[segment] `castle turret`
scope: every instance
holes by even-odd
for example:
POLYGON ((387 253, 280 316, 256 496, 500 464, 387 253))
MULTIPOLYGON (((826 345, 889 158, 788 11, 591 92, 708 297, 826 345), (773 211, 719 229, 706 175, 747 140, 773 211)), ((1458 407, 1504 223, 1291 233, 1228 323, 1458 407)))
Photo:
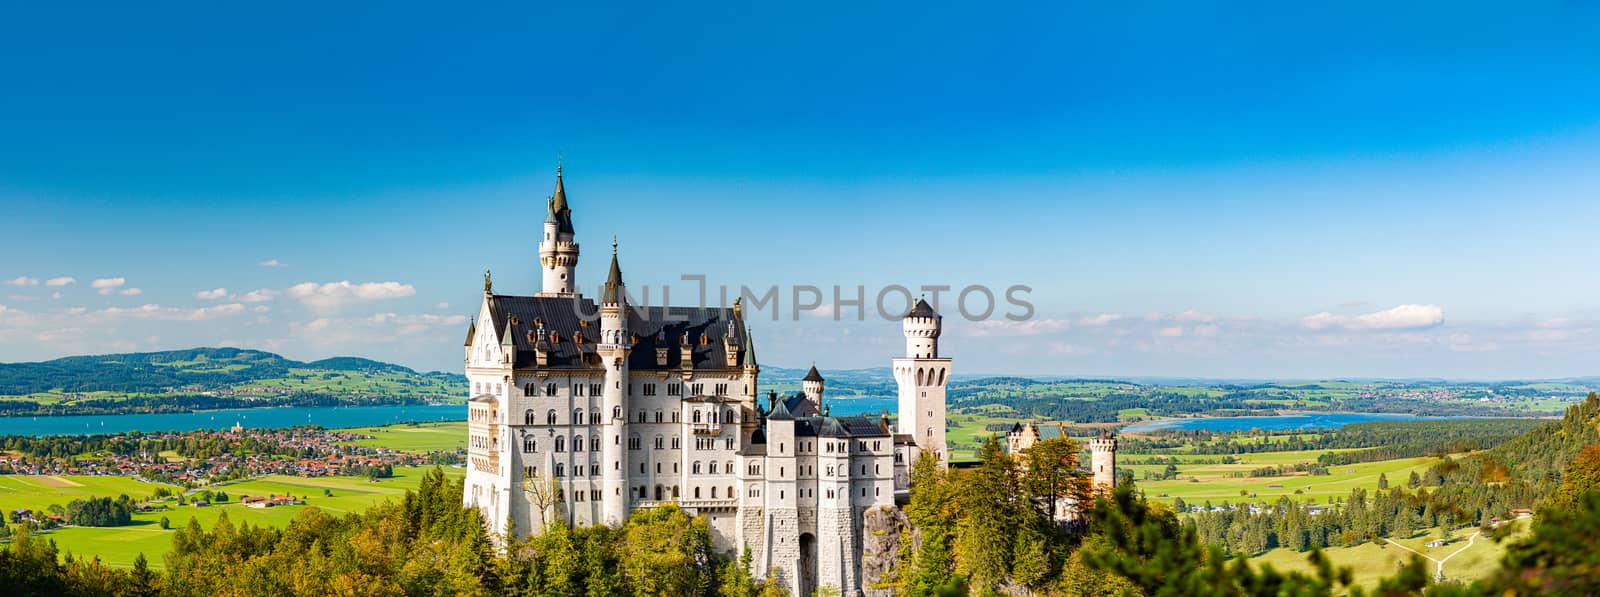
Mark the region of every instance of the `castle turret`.
POLYGON ((613 243, 613 256, 601 303, 601 339, 596 349, 605 370, 603 397, 604 435, 602 439, 604 503, 603 519, 607 524, 620 525, 629 513, 630 492, 626 486, 626 475, 629 468, 621 438, 625 433, 627 407, 626 394, 629 383, 628 355, 631 351, 631 342, 627 327, 627 298, 617 259, 615 243, 613 243))
POLYGON ((556 188, 548 202, 548 210, 539 247, 539 252, 543 283, 540 296, 570 296, 576 293, 575 271, 579 256, 579 245, 574 240, 574 230, 562 178, 562 168, 558 165, 556 188))
POLYGON ((802 390, 808 400, 812 402, 819 412, 821 412, 823 396, 825 386, 824 379, 820 374, 814 364, 807 374, 802 380, 802 390))
POLYGON ((1115 438, 1109 432, 1103 430, 1099 437, 1089 442, 1092 457, 1091 463, 1093 478, 1093 490, 1098 493, 1108 493, 1114 489, 1116 484, 1116 474, 1115 455, 1117 443, 1115 438))
POLYGON ((946 413, 946 386, 951 369, 951 359, 938 357, 938 339, 942 330, 942 317, 924 300, 918 299, 903 320, 903 332, 906 339, 907 357, 894 359, 893 371, 899 388, 898 407, 898 433, 912 437, 919 450, 911 455, 913 459, 924 453, 931 455, 943 465, 948 462, 945 425, 946 413))

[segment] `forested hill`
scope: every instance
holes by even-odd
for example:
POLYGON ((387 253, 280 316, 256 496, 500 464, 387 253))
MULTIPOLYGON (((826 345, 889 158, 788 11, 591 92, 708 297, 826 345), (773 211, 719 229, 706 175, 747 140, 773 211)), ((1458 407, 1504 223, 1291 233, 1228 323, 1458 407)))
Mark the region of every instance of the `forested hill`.
POLYGON ((1600 397, 1591 392, 1585 400, 1571 407, 1561 420, 1553 421, 1489 450, 1489 457, 1507 466, 1518 475, 1539 486, 1554 486, 1560 482, 1560 476, 1583 448, 1600 443, 1600 397))
POLYGON ((68 357, 43 362, 0 363, 0 414, 61 414, 174 411, 224 407, 342 403, 390 403, 431 402, 459 399, 465 395, 464 376, 452 373, 420 373, 403 366, 357 357, 337 357, 309 362, 296 361, 271 352, 234 348, 196 348, 184 350, 68 357))

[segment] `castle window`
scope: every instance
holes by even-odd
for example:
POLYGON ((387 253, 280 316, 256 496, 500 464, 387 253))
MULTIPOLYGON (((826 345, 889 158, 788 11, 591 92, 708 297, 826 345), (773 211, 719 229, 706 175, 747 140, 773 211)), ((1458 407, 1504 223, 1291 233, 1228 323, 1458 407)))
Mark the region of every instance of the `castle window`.
POLYGON ((664 437, 660 435, 656 435, 654 438, 654 448, 659 450, 664 448, 664 437))
POLYGON ((580 452, 584 451, 584 440, 583 436, 579 435, 574 437, 573 442, 573 452, 580 452))
POLYGON ((660 474, 662 473, 662 465, 660 462, 656 462, 655 465, 655 473, 660 474))
POLYGON ((709 463, 709 473, 713 475, 718 474, 718 464, 715 460, 709 463))
POLYGON ((555 425, 557 422, 557 415, 555 409, 550 409, 547 413, 547 424, 551 425, 555 425))
POLYGON ((680 384, 675 383, 667 384, 667 396, 680 396, 682 392, 680 384))
POLYGON ((672 498, 677 499, 680 495, 680 487, 675 484, 672 488, 672 498))
MULTIPOLYGON (((590 451, 600 451, 600 436, 593 436, 590 441, 590 451)), ((620 443, 620 436, 618 436, 618 441, 614 443, 620 443)))
POLYGON ((556 436, 555 443, 554 452, 561 453, 565 451, 565 436, 556 436))
POLYGON ((700 423, 702 418, 699 410, 694 410, 692 413, 692 423, 700 423))
POLYGON ((657 501, 661 501, 663 498, 663 487, 660 485, 656 485, 654 488, 654 499, 657 501))
POLYGON ((573 410, 572 420, 573 424, 578 425, 583 424, 584 418, 583 413, 583 409, 579 408, 573 410))
POLYGON ((603 391, 602 384, 590 384, 589 389, 589 394, 592 396, 598 396, 602 395, 603 391))
POLYGON ((584 397, 584 384, 573 384, 572 391, 574 396, 579 397, 584 397))
POLYGON ((726 396, 727 392, 728 384, 722 383, 724 384, 715 384, 714 390, 716 396, 726 396))
POLYGON ((722 423, 732 423, 734 419, 733 413, 733 409, 724 409, 723 414, 722 423))
MULTIPOLYGON (((641 438, 636 434, 629 436, 628 448, 631 450, 639 450, 641 447, 641 438)), ((641 472, 645 472, 642 469, 641 472)))
POLYGON ((537 447, 536 438, 532 436, 524 437, 524 453, 532 453, 537 451, 537 447))
POLYGON ((531 409, 525 410, 525 425, 534 425, 536 422, 534 411, 531 409))
POLYGON ((715 500, 718 496, 718 492, 716 487, 710 487, 710 497, 715 500))
POLYGON ((557 389, 556 384, 552 383, 548 383, 545 388, 545 395, 550 397, 556 396, 557 389))
POLYGON ((524 396, 535 396, 535 384, 529 383, 524 385, 524 396))
POLYGON ((681 445, 679 436, 674 435, 671 440, 671 449, 676 450, 680 449, 681 445))
POLYGON ((644 383, 643 396, 656 396, 656 384, 652 383, 644 383))
POLYGON ((640 410, 637 414, 637 423, 645 423, 647 418, 646 411, 640 410))
POLYGON ((690 391, 692 395, 703 395, 703 383, 695 383, 690 385, 690 391))
POLYGON ((672 423, 679 423, 679 411, 673 410, 670 415, 672 423))
POLYGON ((619 419, 623 419, 623 412, 621 406, 614 406, 612 416, 613 420, 619 419))
POLYGON ((691 470, 693 474, 701 474, 701 464, 699 461, 695 461, 692 465, 691 470))
POLYGON ((696 499, 700 499, 701 497, 701 491, 699 487, 695 487, 693 491, 694 498, 696 499))
POLYGON ((647 470, 646 463, 640 461, 639 466, 640 474, 646 474, 647 470))
MULTIPOLYGON (((564 463, 557 462, 554 467, 554 477, 560 478, 565 476, 564 463)), ((559 445, 559 437, 558 439, 558 447, 559 445)))
POLYGON ((734 441, 733 437, 728 437, 725 441, 725 448, 730 450, 734 449, 734 441))
POLYGON ((654 412, 654 423, 663 423, 663 412, 659 409, 654 412))

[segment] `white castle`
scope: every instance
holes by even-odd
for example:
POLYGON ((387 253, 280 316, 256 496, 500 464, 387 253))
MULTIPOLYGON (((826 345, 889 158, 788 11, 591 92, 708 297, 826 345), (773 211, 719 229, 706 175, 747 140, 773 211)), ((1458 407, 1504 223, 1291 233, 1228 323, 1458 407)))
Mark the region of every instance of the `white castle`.
POLYGON ((892 361, 899 392, 896 428, 885 417, 827 416, 822 375, 813 366, 797 394, 758 400, 759 366, 739 300, 730 308, 660 307, 629 303, 614 245, 609 274, 599 303, 577 291, 575 274, 580 252, 559 167, 539 250, 543 289, 533 296, 496 294, 486 273, 483 302, 465 342, 465 372, 469 382, 469 459, 463 503, 481 511, 492 532, 535 533, 552 520, 570 525, 621 524, 633 510, 671 503, 708 520, 717 550, 734 557, 749 549, 757 578, 772 572, 797 596, 830 586, 850 596, 866 589, 861 559, 864 515, 872 508, 894 508, 897 493, 905 494, 911 462, 924 455, 946 463, 945 392, 952 360, 938 356, 942 317, 920 299, 902 320, 907 354, 892 361))

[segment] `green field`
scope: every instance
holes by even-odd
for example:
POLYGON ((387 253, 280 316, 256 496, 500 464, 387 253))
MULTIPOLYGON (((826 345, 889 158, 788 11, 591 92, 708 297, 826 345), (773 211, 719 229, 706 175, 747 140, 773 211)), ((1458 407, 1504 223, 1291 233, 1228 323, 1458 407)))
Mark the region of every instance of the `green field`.
POLYGON ((1240 464, 1210 464, 1178 465, 1178 479, 1157 481, 1142 481, 1144 471, 1161 472, 1165 465, 1134 465, 1126 467, 1134 472, 1137 487, 1153 500, 1170 502, 1174 498, 1181 498, 1194 505, 1208 500, 1214 503, 1266 500, 1274 500, 1281 495, 1323 502, 1332 497, 1347 498, 1352 488, 1361 487, 1376 492, 1380 474, 1386 475, 1391 485, 1404 485, 1412 471, 1423 473, 1439 459, 1424 457, 1392 460, 1330 467, 1328 475, 1299 475, 1268 477, 1233 477, 1229 474, 1246 474, 1256 468, 1309 461, 1314 463, 1316 456, 1328 450, 1297 452, 1276 452, 1242 455, 1240 464))
MULTIPOLYGON (((1427 547, 1427 543, 1439 537, 1436 531, 1422 533, 1404 540, 1386 540, 1384 544, 1368 543, 1353 547, 1329 547, 1323 551, 1336 566, 1351 567, 1356 584, 1370 589, 1383 577, 1392 576, 1400 565, 1409 562, 1415 553, 1400 548, 1401 544, 1436 560, 1444 560, 1443 572, 1446 580, 1472 581, 1496 570, 1499 561, 1506 551, 1506 542, 1496 542, 1483 535, 1474 540, 1469 539, 1478 529, 1469 528, 1456 530, 1447 546, 1427 547)), ((1269 564, 1281 571, 1295 571, 1315 575, 1315 569, 1306 558, 1308 554, 1282 548, 1251 558, 1252 564, 1269 564)), ((1430 578, 1438 569, 1438 562, 1424 559, 1430 578)), ((1527 525, 1524 520, 1518 530, 1525 534, 1527 525)))
POLYGON ((156 483, 144 482, 132 477, 112 476, 40 476, 0 475, 0 511, 9 513, 19 508, 42 510, 52 504, 66 505, 73 500, 95 497, 116 497, 122 493, 140 501, 150 498, 158 487, 166 487, 175 493, 182 490, 178 487, 156 483))
MULTIPOLYGON (((394 477, 375 482, 353 477, 304 478, 278 475, 216 486, 230 495, 229 503, 204 507, 178 506, 169 501, 170 510, 134 514, 134 524, 122 527, 57 529, 44 535, 54 540, 62 551, 80 555, 94 555, 111 566, 130 567, 138 554, 143 552, 153 568, 163 568, 162 555, 170 548, 171 531, 161 531, 158 521, 167 516, 173 529, 187 525, 190 519, 196 519, 203 527, 211 528, 224 511, 235 525, 247 521, 253 525, 284 526, 303 510, 314 507, 335 513, 359 512, 375 504, 396 499, 418 485, 427 468, 397 466, 394 477), (306 497, 306 505, 258 509, 241 506, 240 501, 246 495, 286 494, 306 497)), ((34 477, 0 476, 0 487, 15 488, 11 491, 0 490, 0 505, 10 509, 18 507, 41 507, 81 497, 128 495, 148 496, 156 485, 138 482, 126 477, 34 477), (60 484, 60 480, 79 486, 51 487, 43 483, 60 484), (129 491, 129 487, 143 489, 137 492, 129 491)), ((453 478, 463 476, 464 468, 444 468, 446 475, 453 478)))
POLYGON ((356 445, 412 452, 446 451, 467 448, 467 423, 463 421, 450 422, 424 423, 413 425, 400 424, 376 427, 353 428, 339 430, 373 436, 373 439, 348 442, 356 445))

